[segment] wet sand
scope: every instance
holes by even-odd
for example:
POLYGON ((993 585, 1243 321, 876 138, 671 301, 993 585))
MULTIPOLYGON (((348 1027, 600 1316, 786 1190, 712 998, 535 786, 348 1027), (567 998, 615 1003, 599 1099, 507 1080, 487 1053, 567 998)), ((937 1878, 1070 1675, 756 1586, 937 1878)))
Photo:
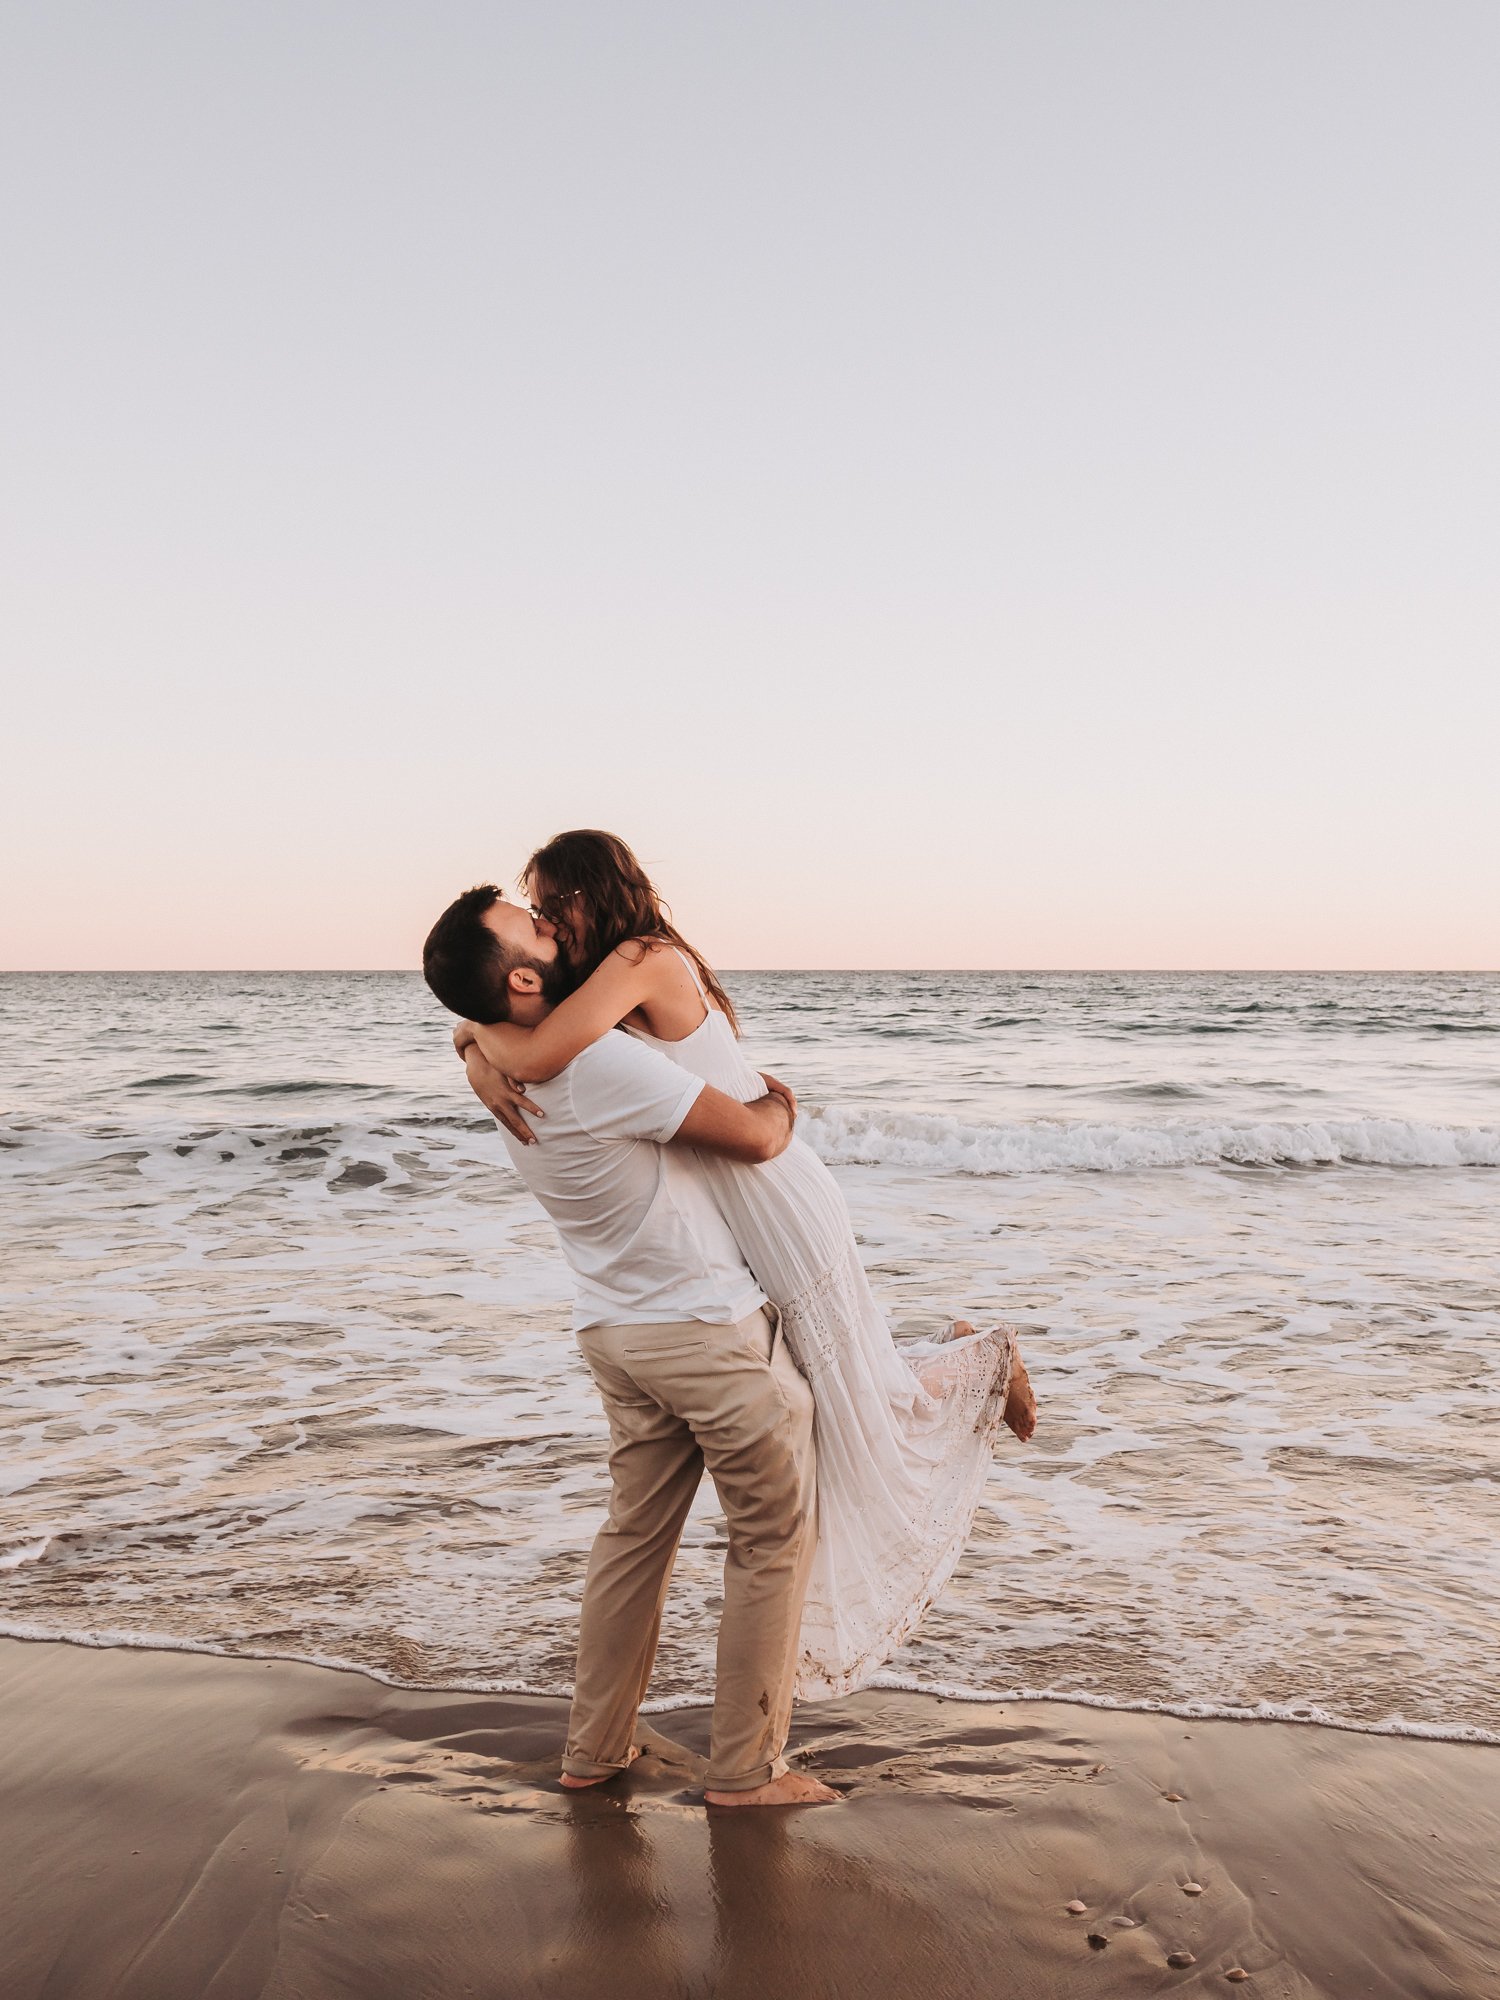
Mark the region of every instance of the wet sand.
POLYGON ((708 1719, 699 1709, 653 1718, 656 1747, 627 1779, 596 1793, 566 1795, 555 1782, 565 1708, 543 1698, 395 1692, 357 1674, 289 1664, 0 1640, 0 1954, 5 2000, 451 2000, 530 1996, 828 2000, 1231 1993, 1355 2000, 1500 2000, 1500 1749, 1363 1736, 1296 1725, 1189 1721, 1052 1704, 978 1705, 876 1693, 802 1710, 794 1739, 799 1759, 848 1793, 843 1805, 788 1814, 707 1812, 696 1793, 708 1719))

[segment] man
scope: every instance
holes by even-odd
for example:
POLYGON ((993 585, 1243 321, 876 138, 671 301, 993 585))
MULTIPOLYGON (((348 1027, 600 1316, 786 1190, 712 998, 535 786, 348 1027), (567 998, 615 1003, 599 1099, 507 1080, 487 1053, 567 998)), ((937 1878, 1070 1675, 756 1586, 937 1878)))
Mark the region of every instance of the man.
MULTIPOLYGON (((532 1145, 503 1134, 514 1165, 554 1222, 575 1282, 574 1332, 603 1398, 610 1427, 611 1505, 589 1558, 580 1619, 577 1672, 561 1781, 572 1790, 606 1781, 633 1762, 635 1722, 651 1673, 666 1590, 681 1531, 706 1464, 729 1527, 706 1799, 723 1806, 828 1803, 838 1794, 785 1763, 802 1605, 816 1537, 812 1394, 780 1339, 778 1324, 693 1160, 690 1148, 753 1163, 775 1158, 791 1140, 796 1104, 780 1086, 742 1105, 626 1034, 608 1033, 532 1094, 544 1114, 532 1145)), ((437 997, 461 1018, 535 1026, 568 991, 571 981, 555 941, 489 883, 466 892, 439 918, 424 946, 424 975, 437 997)), ((471 1083, 483 1100, 488 1066, 475 1047, 465 1053, 471 1083)))

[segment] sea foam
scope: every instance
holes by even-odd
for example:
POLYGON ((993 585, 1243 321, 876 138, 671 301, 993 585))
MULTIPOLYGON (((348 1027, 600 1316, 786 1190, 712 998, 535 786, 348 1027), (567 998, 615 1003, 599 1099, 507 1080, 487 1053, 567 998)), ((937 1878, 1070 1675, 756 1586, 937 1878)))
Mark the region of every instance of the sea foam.
MULTIPOLYGON (((1466 1169, 1500 1167, 1500 1126, 1460 1126, 1385 1118, 1240 1122, 1204 1120, 1103 1121, 1027 1120, 979 1124, 933 1114, 802 1105, 797 1133, 830 1166, 899 1168, 934 1176, 1106 1173, 1193 1168, 1338 1168, 1466 1169)), ((63 1173, 111 1160, 134 1164, 144 1178, 191 1183, 250 1174, 286 1183, 292 1174, 334 1183, 351 1168, 380 1170, 374 1178, 405 1182, 411 1162, 448 1173, 477 1169, 509 1175, 509 1162, 489 1121, 424 1117, 305 1125, 287 1123, 184 1127, 140 1122, 132 1129, 75 1127, 52 1131, 0 1125, 0 1176, 63 1173)))
MULTIPOLYGON (((1355 1734, 1474 1744, 1500 1745, 1500 1733, 1457 1721, 1415 1721, 1398 1714, 1368 1721, 1345 1716, 1314 1701, 1262 1702, 1251 1705, 1204 1701, 1109 1697, 1067 1689, 1021 1686, 992 1687, 928 1681, 916 1676, 882 1671, 857 1692, 910 1694, 954 1703, 1003 1705, 1046 1702, 1120 1713, 1162 1714, 1193 1720, 1261 1721, 1329 1728, 1355 1734)), ((529 1682, 506 1677, 468 1676, 438 1681, 416 1680, 323 1650, 270 1648, 250 1644, 231 1647, 174 1635, 114 1629, 70 1630, 0 1620, 0 1639, 67 1644, 90 1650, 130 1650, 186 1653, 197 1656, 284 1662, 355 1673, 382 1686, 403 1691, 508 1695, 557 1700, 572 1699, 571 1682, 529 1682)), ((640 1713, 660 1716, 711 1705, 715 1690, 708 1680, 697 1690, 643 1700, 640 1713)))
MULTIPOLYGON (((971 1701, 1059 1700, 1172 1714, 1254 1716, 1466 1741, 1500 1734, 1493 1662, 1493 1410, 1500 1385, 1500 1291, 1491 1246, 1500 1149, 1500 983, 1483 977, 1375 978, 735 975, 748 1049, 799 1090, 802 1133, 839 1172, 876 1296, 897 1322, 980 1311, 1018 1321, 1044 1413, 1031 1446, 1004 1439, 969 1546, 939 1609, 875 1683, 971 1701)), ((568 1273, 492 1122, 471 1102, 438 1011, 416 975, 0 980, 10 1066, 0 1118, 7 1391, 0 1429, 0 1606, 11 1634, 323 1661, 399 1685, 564 1692, 587 1550, 608 1495, 603 1411, 568 1330, 568 1273)), ((657 1653, 656 1707, 703 1698, 710 1683, 725 1534, 707 1486, 689 1519, 657 1653)))
POLYGON ((1125 1123, 1030 1121, 990 1125, 928 1115, 829 1108, 803 1112, 800 1134, 831 1165, 899 1166, 931 1174, 993 1175, 1119 1171, 1207 1166, 1252 1167, 1377 1166, 1409 1168, 1500 1167, 1500 1127, 1456 1127, 1393 1119, 1238 1123, 1195 1121, 1125 1123))

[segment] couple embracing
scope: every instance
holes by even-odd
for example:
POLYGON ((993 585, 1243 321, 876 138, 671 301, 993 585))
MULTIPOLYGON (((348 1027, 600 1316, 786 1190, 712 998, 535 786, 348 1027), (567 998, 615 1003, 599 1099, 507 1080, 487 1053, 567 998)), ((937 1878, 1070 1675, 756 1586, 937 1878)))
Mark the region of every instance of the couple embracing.
POLYGON ((466 892, 439 917, 424 946, 424 975, 438 999, 461 1018, 454 1038, 474 1091, 501 1123, 514 1165, 554 1223, 575 1284, 574 1332, 603 1399, 610 1430, 611 1505, 588 1562, 562 1784, 575 1789, 604 1782, 629 1766, 678 1540, 706 1465, 729 1528, 706 1799, 719 1806, 824 1804, 838 1795, 784 1759, 793 1701, 855 1690, 913 1630, 958 1563, 1002 1425, 1025 1441, 1035 1428, 1035 1405, 1012 1331, 953 1322, 945 1338, 897 1345, 865 1279, 844 1198, 829 1171, 795 1133, 795 1096, 746 1058, 731 1001, 705 960, 674 930, 649 879, 624 841, 586 829, 562 834, 534 854, 521 877, 529 903, 511 903, 490 883, 466 892))

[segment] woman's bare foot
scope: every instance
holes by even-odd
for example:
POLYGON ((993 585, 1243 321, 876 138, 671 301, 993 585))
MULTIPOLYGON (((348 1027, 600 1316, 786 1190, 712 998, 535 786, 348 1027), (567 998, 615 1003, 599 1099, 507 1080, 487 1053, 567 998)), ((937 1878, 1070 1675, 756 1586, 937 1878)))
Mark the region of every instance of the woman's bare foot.
MULTIPOLYGON (((618 1770, 595 1777, 579 1777, 566 1772, 561 1774, 560 1781, 563 1788, 571 1790, 584 1790, 607 1782, 621 1774, 618 1770)), ((636 1760, 641 1754, 639 1746, 632 1746, 628 1754, 626 1768, 636 1760)))
POLYGON ((780 1777, 751 1790, 725 1792, 706 1789, 704 1796, 707 1804, 730 1807, 815 1805, 840 1801, 840 1794, 805 1773, 789 1771, 780 1777))
POLYGON ((1021 1442, 1028 1441, 1035 1431, 1037 1411, 1034 1393, 1018 1347, 1013 1350, 1012 1366, 1003 1416, 1003 1420, 1021 1442))

